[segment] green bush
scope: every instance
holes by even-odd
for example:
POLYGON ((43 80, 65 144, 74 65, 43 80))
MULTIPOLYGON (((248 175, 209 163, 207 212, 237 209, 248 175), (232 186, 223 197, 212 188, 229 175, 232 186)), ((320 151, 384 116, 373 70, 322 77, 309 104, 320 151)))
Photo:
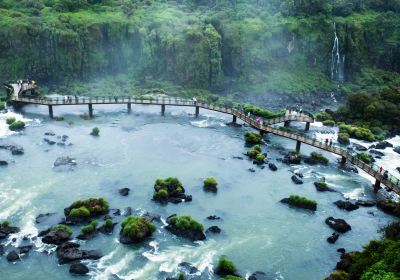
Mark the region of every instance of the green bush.
POLYGON ((4 110, 5 108, 5 102, 1 101, 0 102, 0 110, 4 110))
POLYGON ((16 118, 14 117, 10 117, 6 119, 6 123, 9 125, 10 125, 16 121, 16 118))
POLYGON ((222 280, 243 280, 245 279, 239 276, 228 275, 219 279, 222 280))
POLYGON ((348 133, 344 132, 340 132, 339 134, 338 132, 338 139, 337 139, 339 143, 346 145, 350 144, 350 135, 348 133))
POLYGON ((245 139, 246 143, 251 144, 257 144, 261 143, 262 139, 262 137, 261 135, 257 133, 247 132, 245 135, 245 139))
POLYGON ((326 120, 322 122, 324 126, 331 126, 331 127, 335 125, 335 121, 331 120, 326 120))
POLYGON ((203 225, 198 222, 194 220, 189 216, 181 215, 183 216, 176 216, 170 217, 167 221, 167 223, 176 227, 177 228, 182 230, 189 229, 200 231, 203 231, 204 229, 203 225))
POLYGON ((346 133, 351 137, 361 140, 371 141, 375 141, 376 139, 375 135, 371 132, 371 130, 367 128, 354 126, 343 124, 342 123, 339 127, 339 132, 342 133, 346 133))
POLYGON ((230 260, 224 256, 221 256, 218 261, 217 271, 221 271, 224 274, 230 275, 231 274, 235 274, 236 270, 236 267, 234 263, 230 260))
POLYGON ((74 208, 70 211, 69 216, 71 218, 86 218, 90 217, 91 213, 90 212, 85 206, 82 206, 78 208, 74 208))
POLYGON ((262 163, 263 163, 265 159, 265 155, 260 153, 258 155, 257 153, 256 160, 257 162, 262 163))
POLYGON ((78 217, 84 217, 95 216, 99 215, 104 214, 108 211, 109 206, 108 202, 103 199, 105 198, 90 198, 88 199, 75 201, 70 207, 71 209, 69 216, 77 218, 78 217))
POLYGON ((262 149, 260 145, 254 145, 256 146, 252 146, 254 147, 246 153, 247 156, 252 159, 256 159, 258 155, 262 152, 262 149))
POLYGON ((276 113, 270 111, 259 107, 254 106, 250 104, 244 104, 243 106, 243 110, 247 113, 251 112, 250 113, 256 116, 267 118, 274 118, 282 116, 286 113, 283 111, 276 113))
POLYGON ((357 158, 364 162, 365 163, 369 164, 373 162, 373 158, 372 157, 369 153, 365 152, 363 152, 358 154, 357 153, 357 158))
POLYGON ((126 237, 127 236, 135 238, 143 238, 152 234, 156 229, 156 227, 145 218, 143 217, 139 217, 129 216, 121 223, 123 233, 126 237))
POLYGON ((98 127, 94 127, 92 130, 91 135, 95 136, 99 136, 100 130, 98 127))
POLYGON ((396 241, 400 240, 400 222, 396 221, 397 222, 393 222, 388 225, 380 230, 380 231, 384 233, 384 237, 387 239, 391 240, 396 241))
POLYGON ((349 278, 348 273, 347 273, 343 271, 336 271, 332 272, 329 278, 325 278, 325 280, 349 280, 349 278))
POLYGON ((316 161, 322 164, 326 164, 325 165, 329 163, 329 161, 325 156, 324 157, 322 153, 316 152, 312 152, 310 155, 311 158, 316 161))
POLYGON ((86 226, 81 229, 80 235, 92 233, 96 230, 98 223, 95 219, 94 221, 90 222, 92 223, 86 226))
POLYGON ((216 179, 213 177, 209 177, 205 179, 203 183, 204 183, 204 187, 217 188, 218 183, 216 179))
POLYGON ((262 147, 259 145, 255 145, 255 147, 254 145, 252 149, 259 152, 260 154, 262 151, 262 147))
POLYGON ((296 195, 290 195, 289 200, 291 205, 300 206, 300 207, 303 206, 317 207, 317 202, 314 200, 310 200, 305 197, 303 197, 296 195))
POLYGON ((58 230, 63 231, 69 234, 70 236, 71 234, 72 236, 73 232, 68 226, 61 224, 54 226, 50 229, 56 231, 58 230))
POLYGON ((163 188, 169 188, 176 189, 183 186, 181 182, 178 178, 174 177, 169 177, 165 179, 158 179, 155 181, 155 185, 159 186, 163 188))
POLYGON ((10 126, 9 124, 9 129, 13 131, 20 130, 24 128, 25 127, 25 123, 22 121, 18 121, 20 120, 13 122, 10 126))
POLYGON ((328 114, 330 113, 324 112, 320 112, 315 115, 315 119, 318 121, 323 121, 321 122, 328 120, 332 120, 332 115, 328 114))
POLYGON ((178 275, 178 280, 185 280, 185 274, 182 272, 181 271, 178 275))
POLYGON ((113 221, 110 219, 106 219, 104 225, 105 227, 109 228, 113 226, 113 221))
POLYGON ((10 226, 10 222, 6 220, 2 222, 0 222, 0 227, 6 227, 10 226))
POLYGON ((159 191, 155 192, 155 197, 159 198, 160 199, 168 199, 169 195, 168 190, 166 189, 160 189, 159 191))

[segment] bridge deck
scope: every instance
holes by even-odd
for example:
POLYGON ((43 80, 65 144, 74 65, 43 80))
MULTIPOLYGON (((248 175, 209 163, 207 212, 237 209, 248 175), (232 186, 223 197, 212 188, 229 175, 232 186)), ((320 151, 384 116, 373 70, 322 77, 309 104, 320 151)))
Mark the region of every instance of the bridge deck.
POLYGON ((232 115, 240 119, 251 126, 263 132, 270 133, 301 142, 312 146, 335 154, 343 157, 350 162, 367 173, 398 194, 400 194, 400 180, 390 173, 386 179, 379 171, 379 167, 373 164, 367 164, 362 161, 347 151, 337 146, 331 146, 317 140, 305 137, 298 134, 287 132, 270 126, 270 125, 288 121, 297 121, 310 123, 315 121, 312 116, 305 113, 301 114, 297 113, 269 119, 264 119, 262 124, 253 117, 247 115, 238 109, 221 107, 202 102, 193 102, 192 100, 177 98, 168 98, 148 99, 128 97, 120 97, 116 98, 106 97, 91 98, 73 97, 69 99, 61 98, 38 98, 20 97, 13 95, 12 100, 16 102, 53 106, 66 105, 85 105, 108 104, 131 104, 154 105, 185 106, 202 108, 232 115))

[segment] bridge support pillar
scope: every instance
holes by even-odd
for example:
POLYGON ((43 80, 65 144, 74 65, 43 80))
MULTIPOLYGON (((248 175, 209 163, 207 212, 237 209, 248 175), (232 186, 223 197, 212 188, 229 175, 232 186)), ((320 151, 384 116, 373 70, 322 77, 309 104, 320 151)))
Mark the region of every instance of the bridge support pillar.
POLYGON ((342 166, 343 165, 346 164, 346 157, 342 156, 341 161, 342 166))
POLYGON ((305 131, 309 131, 310 127, 310 122, 307 122, 305 127, 305 131))
POLYGON ((165 104, 162 104, 161 107, 161 115, 164 116, 165 114, 165 104))
POLYGON ((284 127, 289 127, 290 125, 290 121, 285 121, 284 123, 284 127))
POLYGON ((48 105, 49 113, 50 118, 53 118, 53 106, 52 105, 48 105))
POLYGON ((265 131, 259 130, 259 134, 262 136, 266 135, 265 134, 265 131))
POLYGON ((131 103, 127 103, 127 109, 128 113, 131 113, 131 103))
POLYGON ((297 140, 296 147, 296 152, 300 152, 301 142, 302 141, 297 140))
POLYGON ((92 104, 88 104, 89 117, 92 118, 93 118, 93 108, 92 104))
POLYGON ((199 115, 199 106, 196 106, 195 115, 197 118, 199 115))
POLYGON ((237 122, 237 118, 234 114, 233 117, 232 122, 235 123, 237 122))
POLYGON ((374 185, 374 192, 377 193, 381 187, 381 185, 380 187, 381 183, 377 178, 374 185))

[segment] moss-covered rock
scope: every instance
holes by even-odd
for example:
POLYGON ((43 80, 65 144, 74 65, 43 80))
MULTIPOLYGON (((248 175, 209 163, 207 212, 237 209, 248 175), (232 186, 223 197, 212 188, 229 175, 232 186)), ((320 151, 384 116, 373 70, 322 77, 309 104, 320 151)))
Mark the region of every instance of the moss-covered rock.
POLYGON ((313 165, 319 164, 326 165, 330 162, 329 161, 322 153, 316 152, 312 152, 308 158, 307 156, 304 160, 304 162, 308 164, 313 165))
POLYGON ((65 225, 59 224, 39 233, 39 237, 42 237, 42 242, 48 244, 52 244, 59 245, 69 240, 70 240, 71 237, 73 233, 71 229, 67 226, 65 225))
POLYGON ((97 228, 98 222, 95 220, 93 220, 89 225, 82 227, 82 228, 77 238, 83 240, 88 240, 93 238, 97 233, 97 228))
POLYGON ((202 240, 206 239, 204 232, 204 226, 190 217, 185 215, 181 216, 173 215, 168 217, 167 221, 168 225, 166 227, 167 230, 176 235, 182 237, 189 239, 192 241, 202 240))
POLYGON ((68 222, 73 223, 81 223, 88 222, 92 218, 107 214, 109 210, 109 205, 107 201, 103 198, 88 198, 90 199, 80 200, 76 201, 68 207, 64 209, 64 213, 68 222))
POLYGON ((143 241, 147 238, 151 236, 156 229, 157 228, 144 217, 139 217, 129 216, 121 223, 121 229, 119 238, 120 242, 124 244, 128 244, 139 243, 143 241))
POLYGON ((218 183, 216 179, 213 177, 207 177, 203 182, 203 187, 205 191, 217 192, 218 189, 217 188, 218 183))
POLYGON ((262 136, 258 133, 247 132, 245 135, 245 140, 247 144, 258 144, 262 142, 262 136))
POLYGON ((285 198, 281 200, 282 203, 289 204, 290 206, 307 209, 309 210, 316 211, 317 209, 317 202, 313 200, 307 199, 306 197, 302 197, 297 195, 292 195, 288 198, 285 198))
POLYGON ((233 261, 224 256, 221 256, 218 261, 218 263, 215 270, 215 273, 218 275, 226 277, 229 275, 230 276, 234 276, 239 277, 238 273, 237 275, 237 270, 236 266, 233 261))
POLYGON ((25 123, 22 121, 18 120, 9 125, 9 129, 13 131, 16 131, 21 130, 25 128, 25 123))
POLYGON ((377 203, 377 207, 386 213, 397 217, 400 218, 400 203, 396 202, 395 201, 386 199, 387 200, 379 200, 377 203))
POLYGON ((341 144, 345 145, 349 145, 350 143, 350 135, 347 133, 343 132, 339 132, 338 135, 337 141, 341 144))
POLYGON ((171 202, 174 203, 179 203, 183 201, 192 201, 192 196, 185 194, 185 190, 180 180, 174 177, 169 177, 165 179, 158 179, 155 181, 154 188, 153 200, 163 203, 171 202))

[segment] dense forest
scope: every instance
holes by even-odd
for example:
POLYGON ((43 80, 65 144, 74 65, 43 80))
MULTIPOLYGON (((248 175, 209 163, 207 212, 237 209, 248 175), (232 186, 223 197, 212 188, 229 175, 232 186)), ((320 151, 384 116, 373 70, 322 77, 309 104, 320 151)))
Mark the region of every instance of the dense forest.
MULTIPOLYGON (((208 92, 262 95, 273 93, 281 94, 326 93, 339 89, 342 93, 363 91, 377 92, 400 84, 400 0, 190 0, 163 1, 155 0, 0 0, 0 81, 25 77, 37 80, 42 85, 66 85, 70 87, 83 82, 90 82, 106 79, 104 84, 113 84, 110 88, 102 85, 100 90, 116 92, 112 87, 118 86, 124 95, 133 88, 152 87, 165 83, 208 92)), ((75 87, 76 92, 82 88, 75 87)))

